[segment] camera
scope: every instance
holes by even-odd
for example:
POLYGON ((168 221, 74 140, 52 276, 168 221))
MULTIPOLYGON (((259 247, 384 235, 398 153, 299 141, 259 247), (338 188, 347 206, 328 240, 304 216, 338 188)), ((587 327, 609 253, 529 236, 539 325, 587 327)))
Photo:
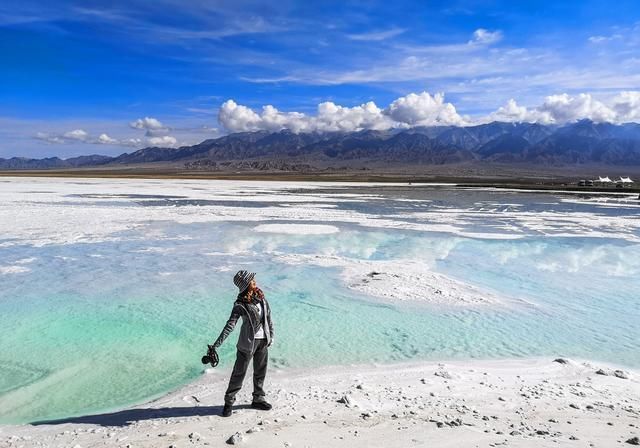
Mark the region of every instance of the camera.
POLYGON ((208 346, 207 354, 201 358, 201 362, 204 364, 211 364, 211 366, 215 368, 218 365, 219 359, 218 355, 213 345, 208 345, 207 348, 208 346))

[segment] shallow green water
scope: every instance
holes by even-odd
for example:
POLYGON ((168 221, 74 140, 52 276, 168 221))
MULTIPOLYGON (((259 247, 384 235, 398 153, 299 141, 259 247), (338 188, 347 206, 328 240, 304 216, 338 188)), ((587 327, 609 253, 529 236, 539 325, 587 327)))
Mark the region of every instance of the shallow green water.
MULTIPOLYGON (((270 353, 270 366, 279 368, 427 359, 569 356, 606 361, 634 367, 640 366, 640 331, 636 321, 640 315, 639 244, 612 238, 549 238, 534 234, 518 240, 473 239, 439 233, 381 229, 334 222, 341 232, 319 235, 256 234, 255 223, 212 222, 184 224, 170 221, 147 223, 143 230, 122 231, 115 241, 75 244, 51 244, 39 248, 27 243, 2 248, 0 265, 29 266, 29 272, 4 274, 0 297, 0 423, 16 423, 58 418, 118 408, 157 396, 199 377, 204 369, 200 361, 206 345, 216 339, 230 312, 235 293, 231 276, 240 267, 258 272, 257 280, 271 303, 277 337, 270 353), (320 254, 359 260, 419 259, 429 268, 510 297, 526 299, 532 306, 465 308, 404 303, 386 303, 346 289, 340 277, 340 269, 300 263, 296 264, 277 258, 284 253, 292 256, 320 254)), ((229 369, 234 360, 238 329, 221 347, 221 369, 229 369)))

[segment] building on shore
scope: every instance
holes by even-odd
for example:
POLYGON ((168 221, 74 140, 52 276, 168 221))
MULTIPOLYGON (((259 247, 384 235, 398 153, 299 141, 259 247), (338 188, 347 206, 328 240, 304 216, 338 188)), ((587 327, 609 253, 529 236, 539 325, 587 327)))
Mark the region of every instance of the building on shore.
POLYGON ((607 186, 611 184, 612 183, 611 179, 607 176, 605 177, 599 176, 598 180, 593 182, 599 183, 598 184, 601 186, 607 186))
POLYGON ((630 177, 622 177, 622 175, 618 181, 616 181, 617 186, 621 186, 623 188, 627 187, 631 187, 634 182, 630 177))

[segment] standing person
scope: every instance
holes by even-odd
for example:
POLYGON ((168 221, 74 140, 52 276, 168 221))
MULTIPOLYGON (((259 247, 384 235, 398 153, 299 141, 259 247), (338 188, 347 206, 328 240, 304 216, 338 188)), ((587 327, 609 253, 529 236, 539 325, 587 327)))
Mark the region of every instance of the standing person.
POLYGON ((235 396, 241 388, 251 358, 253 358, 253 398, 251 407, 267 411, 273 407, 266 401, 263 386, 267 368, 268 356, 268 347, 273 343, 274 333, 270 307, 262 291, 257 286, 255 279, 256 274, 241 270, 236 273, 233 280, 239 291, 230 316, 214 345, 216 349, 223 343, 226 338, 233 330, 239 318, 242 317, 242 324, 237 345, 237 356, 226 393, 224 398, 225 402, 222 416, 227 417, 231 415, 235 396))

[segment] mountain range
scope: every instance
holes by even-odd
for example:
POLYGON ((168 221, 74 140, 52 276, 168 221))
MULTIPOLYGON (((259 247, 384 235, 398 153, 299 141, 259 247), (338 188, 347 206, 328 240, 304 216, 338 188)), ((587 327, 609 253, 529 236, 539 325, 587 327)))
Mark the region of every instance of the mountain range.
POLYGON ((496 122, 468 127, 446 126, 420 127, 382 131, 366 130, 356 132, 296 133, 285 130, 275 132, 261 131, 236 133, 204 141, 196 145, 173 148, 149 147, 114 157, 93 155, 62 159, 56 157, 37 159, 17 157, 0 160, 0 169, 36 169, 94 167, 117 167, 155 163, 193 169, 214 170, 243 169, 299 171, 343 167, 357 168, 417 165, 440 165, 479 161, 485 163, 567 166, 584 165, 640 166, 640 123, 629 123, 620 125, 583 120, 561 126, 530 123, 516 123, 496 122))

